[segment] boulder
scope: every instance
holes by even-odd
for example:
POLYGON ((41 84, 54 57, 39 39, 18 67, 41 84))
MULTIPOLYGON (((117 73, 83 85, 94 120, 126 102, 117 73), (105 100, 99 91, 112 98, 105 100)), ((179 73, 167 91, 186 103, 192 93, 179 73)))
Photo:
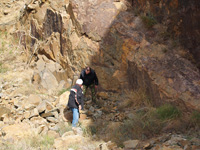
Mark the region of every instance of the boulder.
POLYGON ((59 96, 58 100, 58 102, 59 100, 58 105, 63 107, 63 108, 67 106, 70 93, 70 91, 67 91, 65 92, 61 95, 59 96))
POLYGON ((130 149, 135 149, 139 142, 139 140, 130 140, 123 142, 123 143, 125 147, 125 148, 130 149))
POLYGON ((72 145, 73 144, 80 143, 78 144, 83 144, 83 137, 79 135, 69 135, 71 136, 61 137, 63 138, 58 138, 54 140, 54 146, 53 144, 54 148, 58 149, 62 149, 64 147, 68 147, 72 145))
POLYGON ((5 107, 0 107, 0 118, 5 114, 10 114, 11 112, 11 110, 5 107))
POLYGON ((5 137, 3 138, 7 139, 10 138, 14 140, 15 141, 19 139, 24 138, 26 136, 33 134, 33 130, 29 124, 25 123, 18 123, 20 124, 15 124, 6 126, 2 129, 3 131, 4 133, 5 131, 5 137))
POLYGON ((31 94, 25 102, 25 108, 26 106, 26 105, 30 105, 35 106, 39 105, 39 104, 42 100, 42 99, 39 95, 31 94))

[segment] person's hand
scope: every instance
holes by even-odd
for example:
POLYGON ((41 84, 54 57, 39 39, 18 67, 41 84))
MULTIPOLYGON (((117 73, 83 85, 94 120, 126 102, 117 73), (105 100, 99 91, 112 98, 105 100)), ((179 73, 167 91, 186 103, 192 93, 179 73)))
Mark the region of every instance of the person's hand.
POLYGON ((79 106, 79 110, 83 109, 82 108, 80 104, 79 106))

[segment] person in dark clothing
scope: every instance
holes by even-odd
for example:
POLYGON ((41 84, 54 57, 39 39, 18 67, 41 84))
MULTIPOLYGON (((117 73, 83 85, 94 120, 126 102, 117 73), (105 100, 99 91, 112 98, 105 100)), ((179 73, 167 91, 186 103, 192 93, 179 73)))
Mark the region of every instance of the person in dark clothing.
POLYGON ((76 82, 76 84, 71 88, 68 102, 68 106, 71 110, 73 114, 72 127, 76 127, 77 124, 79 119, 79 110, 83 110, 84 103, 83 96, 83 92, 82 87, 83 81, 82 79, 78 79, 76 82))
POLYGON ((85 67, 87 68, 83 69, 80 75, 80 79, 84 80, 83 81, 83 94, 85 95, 89 86, 90 90, 91 88, 92 97, 92 101, 95 102, 96 102, 96 90, 98 86, 98 79, 96 74, 94 70, 90 67, 85 67))

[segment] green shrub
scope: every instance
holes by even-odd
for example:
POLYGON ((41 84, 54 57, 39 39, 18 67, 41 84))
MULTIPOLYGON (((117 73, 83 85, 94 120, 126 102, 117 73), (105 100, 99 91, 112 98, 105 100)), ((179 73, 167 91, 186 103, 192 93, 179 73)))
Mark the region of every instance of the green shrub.
POLYGON ((191 120, 192 118, 192 123, 196 125, 200 125, 200 112, 196 111, 195 110, 192 114, 191 120))
POLYGON ((141 18, 145 26, 149 29, 153 27, 153 24, 154 26, 157 22, 153 16, 153 15, 150 14, 146 16, 141 16, 141 18))
POLYGON ((157 115, 159 119, 164 120, 173 119, 178 117, 182 114, 180 112, 176 107, 169 104, 164 104, 166 105, 160 106, 158 109, 157 107, 156 114, 157 115))

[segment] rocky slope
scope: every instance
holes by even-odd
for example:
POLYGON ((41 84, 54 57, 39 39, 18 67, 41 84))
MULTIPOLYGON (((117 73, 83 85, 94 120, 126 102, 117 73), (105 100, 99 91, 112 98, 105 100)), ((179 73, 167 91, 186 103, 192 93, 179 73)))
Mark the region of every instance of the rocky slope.
POLYGON ((174 46, 173 41, 160 34, 167 32, 166 26, 159 24, 154 25, 152 29, 146 29, 141 18, 134 14, 130 5, 125 1, 102 0, 92 1, 62 0, 38 0, 22 1, 15 1, 1 1, 1 16, 0 20, 1 38, 1 71, 0 128, 1 142, 4 149, 12 148, 9 143, 21 141, 18 149, 28 149, 30 145, 23 144, 27 137, 32 140, 39 138, 46 143, 44 135, 54 138, 53 142, 48 141, 46 145, 38 146, 36 142, 32 147, 36 149, 47 147, 51 149, 122 149, 122 142, 124 149, 131 149, 135 148, 142 149, 199 149, 199 132, 188 141, 183 134, 185 129, 195 128, 191 131, 198 131, 195 125, 188 124, 187 118, 182 118, 176 122, 167 122, 162 130, 143 126, 143 133, 137 136, 137 124, 133 125, 136 129, 132 129, 131 134, 121 140, 120 130, 126 124, 126 120, 137 120, 137 112, 145 113, 144 118, 151 112, 151 108, 166 103, 171 103, 187 113, 194 110, 200 111, 200 81, 199 70, 184 57, 190 53, 180 45, 174 46), (86 102, 86 111, 81 116, 81 130, 76 134, 72 131, 67 120, 71 115, 65 109, 69 92, 59 95, 62 90, 70 87, 78 77, 81 69, 87 65, 91 65, 96 71, 100 82, 97 105, 92 104, 90 100, 86 102), (133 96, 135 91, 139 91, 137 95, 147 95, 142 99, 133 96), (168 131, 182 132, 182 134, 169 134, 168 131), (157 133, 163 133, 164 135, 152 138, 157 133), (151 104, 150 108, 146 108, 147 102, 151 104), (181 124, 185 125, 181 129, 181 124))

